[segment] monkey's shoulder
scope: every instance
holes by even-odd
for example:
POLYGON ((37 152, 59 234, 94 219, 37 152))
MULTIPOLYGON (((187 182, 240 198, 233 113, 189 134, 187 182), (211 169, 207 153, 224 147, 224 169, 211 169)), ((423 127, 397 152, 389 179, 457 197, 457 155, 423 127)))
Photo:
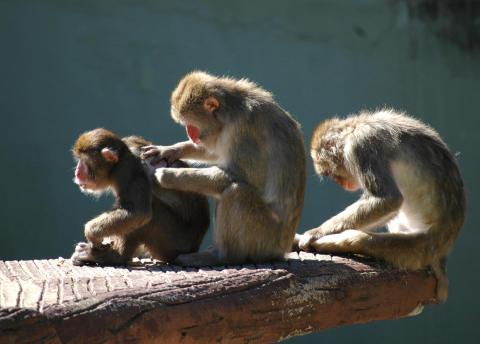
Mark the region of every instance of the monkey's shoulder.
POLYGON ((152 145, 152 142, 147 140, 140 136, 133 135, 131 136, 123 137, 122 140, 130 149, 134 148, 138 148, 149 145, 152 145))

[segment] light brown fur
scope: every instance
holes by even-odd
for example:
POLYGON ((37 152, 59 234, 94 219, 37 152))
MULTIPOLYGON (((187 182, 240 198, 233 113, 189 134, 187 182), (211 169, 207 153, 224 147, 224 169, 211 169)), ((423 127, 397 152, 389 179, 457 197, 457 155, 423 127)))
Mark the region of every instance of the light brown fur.
POLYGON ((159 168, 155 174, 160 184, 165 188, 193 191, 217 198, 216 225, 214 238, 215 246, 213 252, 179 257, 178 262, 185 265, 196 265, 266 261, 281 258, 290 248, 302 209, 305 184, 305 156, 301 131, 298 124, 288 113, 275 103, 271 94, 250 81, 216 77, 203 72, 193 72, 184 77, 172 94, 172 118, 179 123, 195 129, 192 140, 198 139, 198 144, 187 141, 168 147, 147 147, 145 156, 155 156, 168 159, 181 158, 207 162, 211 166, 207 168, 159 168))
MULTIPOLYGON (((126 264, 143 245, 152 257, 164 261, 173 261, 179 254, 196 252, 209 225, 209 212, 206 198, 197 194, 164 189, 153 183, 139 156, 141 147, 152 143, 140 137, 132 136, 121 139, 115 134, 104 129, 95 129, 80 136, 74 146, 73 153, 77 161, 76 182, 82 186, 83 191, 95 191, 102 192, 109 188, 113 193, 116 201, 112 210, 103 213, 86 223, 85 233, 88 243, 78 243, 71 259, 75 265, 97 263, 103 265, 126 264), (87 176, 78 179, 77 174, 81 172, 88 172, 87 176), (102 243, 105 238, 110 238, 111 242, 106 244, 102 243)), ((175 161, 172 166, 184 167, 189 166, 182 161, 175 161)))
POLYGON ((364 191, 361 198, 342 212, 326 221, 319 227, 311 230, 296 238, 301 249, 313 248, 320 252, 364 254, 382 259, 399 268, 411 270, 431 267, 438 279, 437 299, 442 302, 446 300, 448 293, 448 282, 445 271, 446 258, 464 221, 466 203, 462 179, 455 161, 445 144, 434 130, 417 120, 392 110, 382 110, 374 113, 365 112, 345 119, 331 119, 320 124, 314 132, 311 142, 311 154, 317 174, 333 177, 343 187, 360 188, 364 191), (376 233, 371 231, 387 225, 388 233, 376 233))

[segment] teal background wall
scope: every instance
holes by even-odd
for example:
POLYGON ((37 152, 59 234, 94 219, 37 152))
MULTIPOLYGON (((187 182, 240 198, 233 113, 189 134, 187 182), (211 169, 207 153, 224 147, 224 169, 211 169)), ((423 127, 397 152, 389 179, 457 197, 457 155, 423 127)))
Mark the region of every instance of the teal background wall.
MULTIPOLYGON (((69 256, 76 242, 83 239, 83 223, 109 206, 110 199, 93 200, 82 195, 72 182, 73 166, 70 148, 79 132, 102 126, 123 135, 139 134, 159 144, 170 144, 185 138, 184 130, 169 118, 169 95, 181 76, 194 68, 239 77, 249 77, 274 93, 278 102, 302 123, 307 145, 315 124, 324 118, 387 105, 401 109, 429 123, 438 130, 458 157, 469 197, 469 216, 449 260, 450 297, 446 305, 428 307, 419 317, 344 327, 293 339, 290 343, 334 342, 445 343, 473 343, 479 339, 480 302, 477 293, 480 281, 478 265, 479 228, 480 98, 480 9, 476 1, 372 1, 282 1, 128 1, 52 0, 18 1, 0 0, 0 220, 0 259, 21 259, 69 256)), ((327 180, 321 182, 315 177, 310 160, 304 212, 299 232, 314 227, 343 208, 358 195, 347 194, 327 180)))

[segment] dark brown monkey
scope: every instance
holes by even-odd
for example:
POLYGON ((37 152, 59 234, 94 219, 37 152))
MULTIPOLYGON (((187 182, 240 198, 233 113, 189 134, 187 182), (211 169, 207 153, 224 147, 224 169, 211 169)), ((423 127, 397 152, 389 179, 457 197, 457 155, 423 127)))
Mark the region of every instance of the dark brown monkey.
MULTIPOLYGON (((113 133, 104 129, 96 129, 80 135, 73 148, 73 153, 77 163, 74 180, 84 192, 99 193, 109 190, 114 193, 116 201, 113 209, 96 217, 85 224, 85 236, 89 243, 78 243, 72 258, 73 263, 77 265, 90 262, 106 265, 124 264, 128 262, 143 244, 153 258, 169 262, 179 254, 197 251, 209 224, 209 212, 207 199, 199 194, 168 190, 152 185, 152 181, 139 156, 141 147, 152 143, 140 137, 133 136, 122 139, 113 133), (113 239, 111 244, 102 244, 103 239, 108 237, 113 239)), ((175 161, 172 166, 187 167, 188 165, 180 161, 175 161)))
POLYGON ((180 158, 208 162, 212 167, 204 168, 161 168, 156 170, 155 177, 164 188, 195 192, 215 197, 217 202, 214 242, 213 251, 181 256, 176 260, 179 264, 192 266, 211 265, 224 263, 259 262, 281 258, 290 248, 302 210, 306 175, 305 168, 305 155, 302 136, 298 123, 274 101, 271 94, 248 80, 216 77, 203 72, 193 72, 183 78, 171 95, 171 115, 175 121, 185 126, 190 141, 182 142, 169 147, 153 146, 145 148, 145 157, 164 158, 170 161, 180 158))
POLYGON ((454 158, 443 141, 435 131, 419 121, 392 110, 384 110, 373 113, 364 112, 346 119, 329 119, 319 125, 314 132, 311 142, 311 154, 316 172, 320 175, 331 177, 346 190, 351 191, 361 188, 363 192, 361 198, 342 212, 323 223, 320 227, 307 231, 303 236, 297 237, 301 249, 313 248, 319 252, 364 254, 382 259, 399 268, 411 270, 431 267, 438 279, 437 296, 439 301, 444 302, 448 295, 448 281, 445 270, 446 258, 464 221, 466 204, 463 182, 454 158), (370 231, 386 225, 389 233, 375 233, 370 231))

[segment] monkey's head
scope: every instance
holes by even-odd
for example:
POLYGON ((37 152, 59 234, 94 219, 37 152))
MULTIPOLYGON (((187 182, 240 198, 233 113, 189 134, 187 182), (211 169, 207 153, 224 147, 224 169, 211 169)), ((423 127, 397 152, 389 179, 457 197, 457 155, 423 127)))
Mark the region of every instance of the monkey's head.
POLYGON ((122 152, 127 148, 121 139, 113 133, 105 129, 99 128, 82 134, 75 143, 73 149, 73 155, 77 163, 75 171, 74 183, 78 185, 83 192, 91 193, 95 193, 110 187, 112 183, 110 176, 111 168, 116 165, 122 152))
POLYGON ((311 155, 316 173, 322 176, 330 177, 345 190, 353 192, 359 189, 360 185, 357 179, 347 167, 344 151, 346 134, 349 133, 349 129, 343 125, 342 121, 337 118, 322 121, 315 129, 311 139, 311 155))
POLYGON ((222 128, 222 124, 218 115, 218 111, 221 106, 221 98, 220 89, 214 85, 216 78, 204 72, 193 72, 184 77, 172 93, 171 100, 171 116, 177 122, 185 126, 188 137, 194 144, 202 144, 208 147, 214 143, 222 128))
POLYGON ((185 126, 189 139, 196 144, 202 144, 208 148, 214 146, 219 135, 226 124, 236 120, 250 111, 249 106, 257 101, 254 97, 272 100, 271 94, 252 82, 246 79, 237 80, 229 77, 216 77, 202 71, 196 71, 186 75, 171 94, 171 116, 176 122, 185 126))

